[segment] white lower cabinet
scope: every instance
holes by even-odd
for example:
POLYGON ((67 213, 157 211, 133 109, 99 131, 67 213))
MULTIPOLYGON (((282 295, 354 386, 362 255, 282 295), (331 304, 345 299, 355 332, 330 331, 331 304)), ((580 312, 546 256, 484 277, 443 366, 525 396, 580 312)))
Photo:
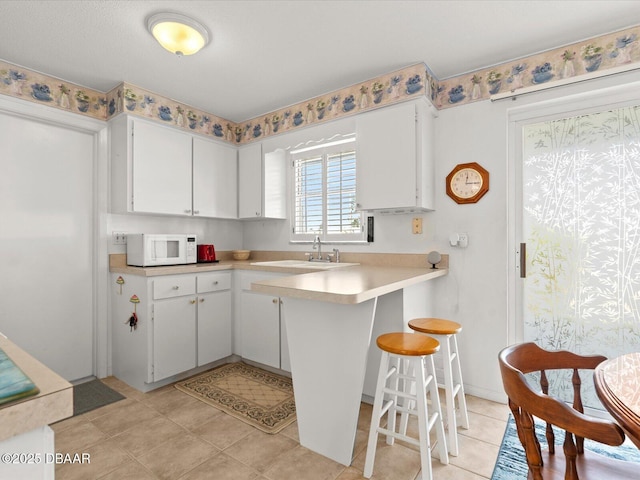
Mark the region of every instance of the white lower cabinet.
POLYGON ((256 293, 250 290, 252 282, 274 278, 289 274, 282 274, 266 272, 259 272, 237 271, 239 285, 238 290, 237 303, 236 330, 240 339, 237 353, 245 359, 290 372, 290 366, 284 321, 281 317, 281 302, 285 300, 273 296, 256 293))
POLYGON ((197 318, 197 365, 201 366, 232 355, 232 326, 231 273, 222 274, 216 273, 211 274, 201 274, 197 276, 197 291, 198 295, 197 318))
POLYGON ((231 273, 226 271, 209 273, 172 275, 152 277, 112 274, 112 365, 113 375, 141 391, 148 391, 162 385, 157 383, 197 367, 225 358, 231 354, 231 273), (137 329, 131 328, 128 321, 135 309, 138 319, 137 329))
POLYGON ((271 296, 243 291, 241 295, 242 351, 243 358, 276 368, 280 368, 280 313, 279 298, 271 296))
POLYGON ((193 294, 169 299, 154 301, 153 306, 153 381, 158 381, 196 367, 196 309, 193 294))

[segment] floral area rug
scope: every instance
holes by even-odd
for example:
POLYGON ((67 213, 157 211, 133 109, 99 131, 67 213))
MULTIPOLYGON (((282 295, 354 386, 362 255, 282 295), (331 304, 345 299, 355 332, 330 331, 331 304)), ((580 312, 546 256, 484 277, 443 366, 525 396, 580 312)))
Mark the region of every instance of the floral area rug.
MULTIPOLYGON (((528 469, 524 449, 518 437, 515 422, 513 416, 509 415, 506 429, 494 469, 491 480, 508 480, 527 479, 528 469)), ((620 446, 608 446, 585 438, 584 448, 598 454, 619 460, 640 463, 640 450, 628 440, 620 446)), ((542 448, 546 447, 547 443, 545 435, 546 424, 536 419, 535 426, 535 431, 542 448)), ((554 427, 556 448, 561 448, 564 440, 564 431, 554 427)), ((640 479, 640 465, 638 465, 639 477, 640 479)))
POLYGON ((224 365, 200 375, 178 383, 174 386, 191 396, 225 412, 266 433, 275 434, 296 420, 296 414, 292 383, 290 378, 268 372, 241 362, 224 365))

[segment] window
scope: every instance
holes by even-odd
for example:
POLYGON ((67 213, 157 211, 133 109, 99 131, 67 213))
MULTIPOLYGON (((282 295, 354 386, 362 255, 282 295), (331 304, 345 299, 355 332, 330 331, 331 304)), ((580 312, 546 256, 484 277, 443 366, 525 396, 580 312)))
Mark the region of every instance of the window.
POLYGON ((294 190, 292 237, 292 241, 309 241, 318 236, 324 241, 364 241, 362 214, 356 210, 356 153, 353 135, 339 140, 291 151, 293 171, 293 192, 294 190))

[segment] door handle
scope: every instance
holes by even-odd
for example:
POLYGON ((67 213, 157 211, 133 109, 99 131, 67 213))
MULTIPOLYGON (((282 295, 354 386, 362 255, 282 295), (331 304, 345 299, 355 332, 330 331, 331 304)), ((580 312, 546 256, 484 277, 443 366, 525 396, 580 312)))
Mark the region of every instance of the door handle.
POLYGON ((520 278, 526 278, 526 243, 520 243, 520 257, 519 261, 520 273, 520 278))

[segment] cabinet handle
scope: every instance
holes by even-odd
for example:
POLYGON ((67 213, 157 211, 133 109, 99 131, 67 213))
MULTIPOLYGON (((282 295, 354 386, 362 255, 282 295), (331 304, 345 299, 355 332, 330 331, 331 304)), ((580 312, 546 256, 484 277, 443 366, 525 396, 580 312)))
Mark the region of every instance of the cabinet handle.
POLYGON ((195 298, 194 300, 193 298, 191 301, 190 299, 190 304, 195 304, 196 302, 195 298))
POLYGON ((201 303, 202 303, 206 300, 204 298, 200 298, 199 301, 201 303))
POLYGON ((260 216, 260 212, 256 211, 256 216, 260 216))
POLYGON ((218 285, 219 282, 217 281, 213 281, 213 285, 218 285))
POLYGON ((172 289, 174 290, 178 290, 180 288, 177 284, 176 286, 173 286, 172 289))
POLYGON ((189 214, 190 212, 191 214, 191 210, 189 209, 185 209, 184 212, 185 213, 189 214))
POLYGON ((273 300, 272 298, 272 303, 275 304, 277 304, 279 300, 277 299, 279 298, 274 298, 273 300))
POLYGON ((193 213, 194 215, 198 215, 200 213, 199 210, 194 210, 193 213))

